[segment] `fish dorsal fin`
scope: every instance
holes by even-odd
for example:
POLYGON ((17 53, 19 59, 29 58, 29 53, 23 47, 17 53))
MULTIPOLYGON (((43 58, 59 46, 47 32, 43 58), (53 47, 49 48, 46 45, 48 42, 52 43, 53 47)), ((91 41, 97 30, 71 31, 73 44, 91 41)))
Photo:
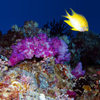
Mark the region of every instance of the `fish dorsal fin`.
POLYGON ((70 8, 72 12, 72 15, 77 15, 77 14, 74 10, 70 8))
POLYGON ((68 16, 64 16, 65 18, 69 18, 71 15, 66 11, 68 10, 65 10, 67 15, 68 16))

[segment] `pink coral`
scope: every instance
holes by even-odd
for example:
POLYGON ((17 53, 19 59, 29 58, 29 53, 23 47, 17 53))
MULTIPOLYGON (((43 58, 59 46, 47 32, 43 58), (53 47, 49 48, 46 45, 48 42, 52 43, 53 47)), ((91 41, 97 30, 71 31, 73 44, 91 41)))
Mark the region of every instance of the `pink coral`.
POLYGON ((55 59, 56 63, 60 63, 64 61, 69 61, 70 59, 70 53, 68 53, 68 48, 67 44, 63 41, 57 38, 58 37, 54 38, 48 38, 46 34, 41 33, 41 35, 40 33, 37 37, 35 36, 32 38, 26 38, 22 40, 15 45, 12 46, 13 51, 8 63, 9 63, 10 66, 13 66, 19 62, 25 59, 32 59, 34 56, 38 58, 43 57, 41 58, 51 57, 51 56, 55 57, 55 59))

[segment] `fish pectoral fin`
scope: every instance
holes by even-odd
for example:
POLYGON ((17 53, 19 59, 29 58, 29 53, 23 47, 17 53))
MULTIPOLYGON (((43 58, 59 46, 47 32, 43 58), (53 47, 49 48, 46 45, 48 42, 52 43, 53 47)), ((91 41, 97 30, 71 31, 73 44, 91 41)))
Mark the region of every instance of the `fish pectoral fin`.
POLYGON ((77 29, 73 28, 71 28, 71 30, 75 31, 79 31, 77 29))
POLYGON ((63 21, 72 27, 72 25, 70 21, 69 20, 65 20, 63 21))

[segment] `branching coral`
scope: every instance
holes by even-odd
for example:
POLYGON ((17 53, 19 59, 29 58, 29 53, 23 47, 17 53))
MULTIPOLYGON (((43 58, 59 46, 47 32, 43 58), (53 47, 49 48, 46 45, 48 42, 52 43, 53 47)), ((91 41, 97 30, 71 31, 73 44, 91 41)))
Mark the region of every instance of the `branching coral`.
POLYGON ((68 51, 68 47, 66 43, 64 41, 57 38, 48 38, 46 34, 40 33, 42 34, 38 34, 37 38, 35 35, 33 38, 27 38, 23 39, 15 45, 12 46, 13 51, 9 61, 9 65, 11 65, 12 66, 25 59, 32 59, 35 55, 35 57, 39 58, 43 57, 41 58, 51 57, 51 56, 55 57, 55 58, 56 63, 63 63, 65 61, 69 61, 70 59, 70 53, 68 51))
MULTIPOLYGON (((63 20, 56 21, 55 19, 49 23, 45 24, 43 28, 44 32, 45 30, 49 31, 47 30, 50 29, 50 32, 47 34, 51 37, 53 37, 58 36, 58 37, 63 35, 66 34, 68 35, 66 36, 72 37, 72 31, 70 30, 69 29, 67 25, 65 24, 63 20)), ((47 32, 46 31, 46 33, 47 33, 47 32)))

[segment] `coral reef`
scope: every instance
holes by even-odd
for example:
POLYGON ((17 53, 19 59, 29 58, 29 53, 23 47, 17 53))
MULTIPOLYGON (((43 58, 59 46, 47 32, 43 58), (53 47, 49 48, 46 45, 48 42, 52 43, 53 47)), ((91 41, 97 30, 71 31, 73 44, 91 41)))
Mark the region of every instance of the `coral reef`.
POLYGON ((9 58, 11 55, 12 51, 11 47, 4 47, 4 49, 1 45, 0 48, 0 54, 6 57, 7 58, 9 58))
POLYGON ((85 72, 85 71, 82 70, 82 64, 83 63, 79 62, 75 69, 73 69, 71 73, 76 77, 74 78, 80 78, 78 77, 84 76, 85 72))
POLYGON ((100 43, 100 38, 99 34, 94 33, 90 31, 91 32, 79 32, 76 36, 72 38, 69 46, 70 51, 72 56, 71 57, 71 63, 73 63, 73 66, 76 65, 80 60, 84 66, 90 66, 93 65, 91 66, 95 65, 94 66, 98 65, 96 66, 100 65, 100 55, 99 57, 100 53, 100 45, 99 47, 100 43))
POLYGON ((50 31, 48 30, 43 30, 40 28, 38 28, 39 26, 37 22, 31 20, 29 21, 25 21, 23 26, 21 27, 16 26, 18 25, 13 25, 12 28, 12 32, 16 32, 21 33, 25 36, 23 37, 33 37, 42 32, 47 33, 50 31))
POLYGON ((2 35, 0 38, 1 42, 0 40, 0 46, 4 48, 10 47, 13 43, 15 43, 17 39, 21 39, 25 36, 21 33, 19 32, 12 32, 10 29, 7 33, 7 34, 2 35))
MULTIPOLYGON (((86 94, 87 96, 91 95, 91 100, 94 100, 92 99, 98 95, 100 94, 98 94, 100 90, 97 89, 99 85, 96 83, 96 80, 98 80, 98 78, 94 76, 90 77, 92 76, 86 75, 83 77, 78 78, 80 79, 74 80, 74 84, 76 85, 73 86, 73 90, 78 94, 76 95, 81 95, 81 97, 84 93, 84 97, 86 94)), ((97 100, 98 100, 98 99, 97 98, 97 100)))
POLYGON ((8 69, 8 60, 5 56, 1 55, 0 56, 0 79, 4 78, 3 77, 3 75, 8 69))
MULTIPOLYGON (((98 41, 94 43, 90 43, 93 38, 89 40, 87 40, 88 44, 86 44, 82 36, 81 40, 74 37, 69 40, 69 37, 65 35, 65 33, 63 25, 61 22, 57 24, 55 23, 51 23, 51 24, 55 31, 52 30, 50 31, 56 33, 55 35, 51 35, 51 37, 49 33, 44 33, 50 29, 46 26, 45 32, 39 28, 37 23, 33 21, 26 21, 22 27, 14 26, 13 26, 11 31, 8 31, 9 35, 6 34, 4 37, 11 36, 12 36, 11 42, 9 37, 8 38, 8 42, 9 44, 4 45, 0 45, 0 100, 99 100, 100 98, 100 70, 99 66, 98 69, 91 67, 91 66, 86 69, 84 65, 87 64, 83 62, 82 57, 87 57, 84 52, 88 49, 83 47, 87 47, 91 49, 92 51, 95 46, 98 53, 96 53, 90 52, 91 55, 98 54, 100 53, 98 51, 99 39, 95 40, 92 41, 98 41), (61 32, 61 34, 64 32, 64 36, 57 33, 55 32, 61 32), (59 37, 53 37, 58 34, 59 37), (11 34, 14 33, 13 35, 11 34)), ((81 37, 81 33, 76 36, 77 37, 81 37)), ((94 58, 98 59, 98 63, 99 61, 98 57, 100 56, 92 58, 94 59, 94 58)), ((1 40, 2 44, 5 39, 4 39, 1 40)), ((2 34, 0 34, 0 37, 2 37, 2 34)), ((94 34, 93 37, 95 37, 94 34)))
MULTIPOLYGON (((22 62, 13 67, 5 74, 3 79, 1 80, 1 84, 0 86, 2 86, 5 88, 0 88, 2 92, 1 92, 0 96, 1 100, 2 98, 19 99, 19 100, 23 99, 28 100, 26 99, 32 100, 30 99, 41 100, 41 99, 48 100, 65 100, 67 99, 74 100, 80 96, 81 99, 79 100, 82 100, 82 98, 85 98, 84 95, 90 96, 88 95, 95 93, 91 98, 91 100, 98 95, 99 95, 99 90, 98 77, 94 76, 93 76, 84 75, 80 76, 79 73, 74 74, 78 76, 79 75, 78 79, 74 77, 75 76, 71 73, 74 69, 71 71, 71 69, 69 65, 59 64, 55 64, 55 58, 53 57, 49 57, 47 58, 40 60, 35 61, 37 60, 35 58, 30 60, 24 60, 24 62, 22 62), (15 95, 11 95, 15 92, 17 93, 15 95), (4 95, 5 91, 7 93, 4 95), (9 93, 7 92, 9 89, 9 93)), ((80 64, 82 63, 79 63, 79 68, 80 70, 82 66, 80 64)))
POLYGON ((48 33, 47 32, 48 36, 53 37, 58 36, 59 37, 66 34, 67 36, 72 37, 73 35, 72 36, 72 32, 68 27, 68 25, 67 27, 63 20, 56 21, 55 19, 49 23, 45 24, 42 29, 45 31, 45 29, 48 33), (50 32, 47 31, 50 29, 50 32))

